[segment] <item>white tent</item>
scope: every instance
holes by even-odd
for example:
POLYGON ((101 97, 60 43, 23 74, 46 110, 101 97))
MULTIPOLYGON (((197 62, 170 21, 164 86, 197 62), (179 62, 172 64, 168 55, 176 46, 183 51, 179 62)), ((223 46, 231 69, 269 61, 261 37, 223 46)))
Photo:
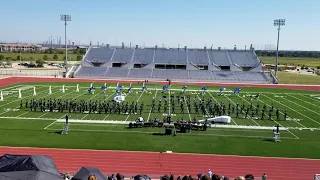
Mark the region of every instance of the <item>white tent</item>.
MULTIPOLYGON (((224 123, 229 124, 231 121, 231 117, 229 116, 217 116, 219 117, 209 118, 208 117, 207 121, 213 123, 211 122, 220 123, 224 123)), ((201 120, 198 122, 203 122, 206 120, 201 120)))

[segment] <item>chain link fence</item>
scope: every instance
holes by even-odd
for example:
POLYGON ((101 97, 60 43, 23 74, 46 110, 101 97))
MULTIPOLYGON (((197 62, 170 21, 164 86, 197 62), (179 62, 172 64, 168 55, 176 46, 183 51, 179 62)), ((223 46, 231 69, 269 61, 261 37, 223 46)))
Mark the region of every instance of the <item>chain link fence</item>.
POLYGON ((47 77, 63 77, 64 73, 64 71, 60 70, 26 70, 8 69, 0 69, 0 76, 35 76, 40 77, 38 76, 47 77))

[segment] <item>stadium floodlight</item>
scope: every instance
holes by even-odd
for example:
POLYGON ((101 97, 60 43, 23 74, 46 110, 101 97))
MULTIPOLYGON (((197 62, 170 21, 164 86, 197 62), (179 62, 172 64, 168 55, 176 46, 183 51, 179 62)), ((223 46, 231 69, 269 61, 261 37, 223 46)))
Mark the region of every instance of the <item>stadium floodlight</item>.
POLYGON ((64 23, 65 27, 65 65, 66 73, 68 72, 68 68, 67 53, 68 48, 67 45, 67 21, 71 21, 71 15, 60 15, 60 20, 66 22, 64 23))
POLYGON ((279 46, 279 42, 280 32, 281 26, 285 26, 285 21, 287 20, 283 19, 278 19, 274 20, 274 26, 277 26, 278 27, 277 31, 278 29, 277 45, 276 56, 276 63, 275 76, 277 76, 278 68, 278 58, 279 46))

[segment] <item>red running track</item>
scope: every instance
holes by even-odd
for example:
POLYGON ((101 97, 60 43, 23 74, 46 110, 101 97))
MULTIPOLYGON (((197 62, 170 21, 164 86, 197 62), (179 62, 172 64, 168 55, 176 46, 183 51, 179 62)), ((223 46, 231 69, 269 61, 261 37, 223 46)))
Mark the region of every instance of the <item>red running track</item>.
POLYGON ((103 172, 109 174, 120 172, 124 174, 138 174, 142 173, 149 174, 157 174, 162 175, 172 173, 176 175, 185 175, 187 174, 195 176, 200 173, 207 172, 209 167, 214 173, 221 174, 228 177, 236 177, 240 175, 244 175, 250 173, 259 177, 266 172, 268 176, 268 180, 297 180, 312 179, 314 174, 319 172, 320 160, 285 158, 271 158, 255 157, 235 156, 213 155, 188 154, 172 153, 139 152, 119 151, 87 150, 49 149, 51 148, 26 148, 0 147, 0 154, 9 154, 44 155, 51 156, 56 164, 58 169, 62 172, 75 172, 83 166, 99 168, 103 172))

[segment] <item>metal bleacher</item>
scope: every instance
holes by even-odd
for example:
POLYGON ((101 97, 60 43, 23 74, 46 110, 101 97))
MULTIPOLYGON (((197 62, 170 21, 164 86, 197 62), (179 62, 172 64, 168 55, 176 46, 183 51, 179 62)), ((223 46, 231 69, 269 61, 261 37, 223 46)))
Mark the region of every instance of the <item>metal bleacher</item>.
POLYGON ((211 62, 219 66, 230 66, 231 64, 229 60, 228 61, 227 51, 208 51, 208 52, 211 62))
POLYGON ((200 65, 208 65, 209 63, 208 58, 207 51, 203 51, 203 50, 201 51, 188 51, 188 60, 191 64, 192 63, 200 65))
POLYGON ((156 79, 163 80, 167 79, 187 81, 231 82, 252 83, 270 83, 271 79, 263 72, 261 63, 257 57, 253 49, 247 50, 234 50, 192 49, 176 49, 152 48, 140 49, 137 47, 134 49, 126 48, 90 47, 83 58, 82 63, 74 73, 74 77, 85 78, 85 77, 108 78, 143 79, 156 79))
POLYGON ((170 50, 164 49, 157 49, 155 52, 155 58, 154 56, 155 62, 155 63, 160 64, 172 64, 170 65, 179 64, 186 64, 186 52, 182 51, 174 50, 168 49, 170 50))
POLYGON ((97 48, 92 48, 90 47, 85 57, 85 60, 92 62, 107 62, 111 59, 113 54, 115 50, 103 47, 97 48))
POLYGON ((229 52, 231 59, 233 62, 242 67, 251 67, 255 66, 259 64, 259 60, 258 62, 257 58, 254 58, 253 54, 251 52, 243 51, 245 52, 237 51, 232 51, 230 52, 229 52))

